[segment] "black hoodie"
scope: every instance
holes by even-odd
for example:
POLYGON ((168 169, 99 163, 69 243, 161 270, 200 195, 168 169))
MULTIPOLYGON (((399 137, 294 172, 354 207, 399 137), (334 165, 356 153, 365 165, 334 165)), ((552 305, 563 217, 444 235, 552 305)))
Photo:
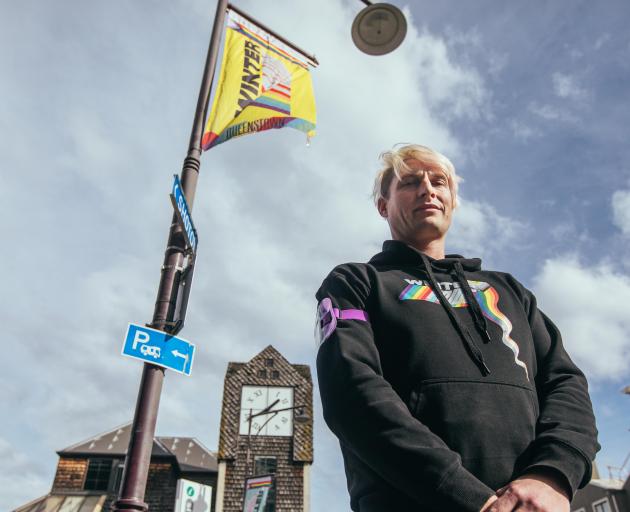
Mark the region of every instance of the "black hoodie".
POLYGON ((509 274, 480 270, 480 260, 453 255, 436 261, 401 242, 389 241, 367 264, 351 263, 335 267, 315 295, 320 303, 318 326, 323 337, 316 360, 325 421, 340 440, 353 510, 363 512, 406 510, 417 512, 477 512, 493 492, 524 473, 542 471, 554 473, 571 494, 590 480, 591 463, 599 446, 586 380, 564 350, 558 328, 536 307, 536 298, 509 274))

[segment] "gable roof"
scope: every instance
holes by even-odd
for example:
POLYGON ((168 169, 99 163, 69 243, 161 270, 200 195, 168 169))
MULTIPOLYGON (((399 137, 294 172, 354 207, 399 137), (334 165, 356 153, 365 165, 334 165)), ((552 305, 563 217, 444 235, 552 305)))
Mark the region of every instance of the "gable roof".
POLYGON ((301 364, 291 364, 273 345, 269 345, 265 348, 246 363, 236 362, 229 362, 226 374, 226 378, 238 377, 239 378, 249 378, 250 381, 260 380, 260 385, 269 384, 266 377, 261 378, 256 375, 257 369, 265 367, 264 361, 267 359, 275 359, 277 369, 283 369, 286 373, 284 378, 306 384, 311 382, 310 366, 301 364))
POLYGON ((592 479, 588 484, 605 489, 612 490, 619 490, 623 489, 624 485, 624 481, 617 479, 592 479))
MULTIPOLYGON (((161 437, 155 436, 151 453, 151 457, 174 457, 179 467, 182 472, 217 472, 217 464, 216 453, 209 450, 193 437, 161 437)), ((131 422, 97 435, 58 451, 59 456, 102 456, 125 457, 131 434, 131 422)))

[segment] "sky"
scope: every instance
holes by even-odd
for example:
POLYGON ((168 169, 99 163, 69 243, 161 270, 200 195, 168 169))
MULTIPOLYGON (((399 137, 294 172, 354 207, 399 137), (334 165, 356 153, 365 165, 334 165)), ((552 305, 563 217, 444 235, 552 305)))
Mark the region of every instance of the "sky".
MULTIPOLYGON (((540 306, 560 328, 568 351, 588 377, 602 445, 597 461, 602 476, 608 476, 607 466, 619 467, 630 450, 630 397, 619 391, 630 382, 630 146, 627 142, 630 119, 630 4, 624 0, 601 3, 573 0, 498 3, 488 0, 422 2, 391 1, 405 12, 409 26, 405 42, 388 56, 365 56, 352 45, 349 27, 364 3, 350 0, 279 0, 272 2, 239 1, 237 5, 317 56, 320 66, 312 72, 318 113, 317 134, 308 146, 303 133, 286 128, 234 139, 203 154, 193 216, 199 235, 197 266, 183 337, 198 345, 192 376, 166 374, 157 425, 158 436, 194 436, 213 451, 217 446, 223 379, 228 361, 247 361, 271 343, 291 362, 315 365, 316 345, 312 338, 316 289, 335 264, 368 260, 389 233, 369 198, 380 152, 400 142, 418 142, 448 154, 464 180, 446 250, 483 259, 485 268, 510 272, 536 294, 540 306)), ((49 492, 60 449, 132 420, 142 364, 119 355, 128 322, 143 324, 151 319, 172 208, 167 194, 185 155, 215 7, 214 0, 84 2, 83 0, 0 2, 0 209, 3 250, 1 321, 5 327, 0 376, 0 510, 9 510, 49 492)), ((312 510, 349 511, 343 468, 337 441, 324 424, 316 390, 315 459, 312 475, 312 510)))

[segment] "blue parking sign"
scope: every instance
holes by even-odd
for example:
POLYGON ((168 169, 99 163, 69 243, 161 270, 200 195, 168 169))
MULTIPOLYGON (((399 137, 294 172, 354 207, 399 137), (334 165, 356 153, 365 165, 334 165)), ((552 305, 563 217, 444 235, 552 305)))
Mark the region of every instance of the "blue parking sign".
POLYGON ((188 341, 155 329, 129 323, 121 355, 138 359, 182 373, 190 376, 196 346, 188 341))

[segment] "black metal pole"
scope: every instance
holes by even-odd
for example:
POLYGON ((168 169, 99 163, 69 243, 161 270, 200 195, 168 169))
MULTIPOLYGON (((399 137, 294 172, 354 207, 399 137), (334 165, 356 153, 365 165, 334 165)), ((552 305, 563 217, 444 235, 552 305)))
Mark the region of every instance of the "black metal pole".
MULTIPOLYGON (((132 510, 145 512, 149 509, 144 500, 159 404, 165 369, 145 362, 140 385, 122 482, 118 500, 112 506, 113 512, 124 512, 132 510)), ((189 207, 192 210, 200 166, 201 146, 201 139, 208 101, 214 75, 228 0, 217 0, 217 4, 213 27, 195 113, 187 155, 184 161, 181 176, 182 187, 189 207)), ((152 322, 152 328, 168 331, 172 322, 176 298, 176 286, 182 267, 186 248, 182 229, 174 214, 170 229, 152 322)))
POLYGON ((319 64, 315 56, 308 53, 292 42, 276 32, 252 16, 230 3, 229 2, 228 8, 238 14, 263 30, 299 53, 311 61, 315 65, 319 65, 319 64))

